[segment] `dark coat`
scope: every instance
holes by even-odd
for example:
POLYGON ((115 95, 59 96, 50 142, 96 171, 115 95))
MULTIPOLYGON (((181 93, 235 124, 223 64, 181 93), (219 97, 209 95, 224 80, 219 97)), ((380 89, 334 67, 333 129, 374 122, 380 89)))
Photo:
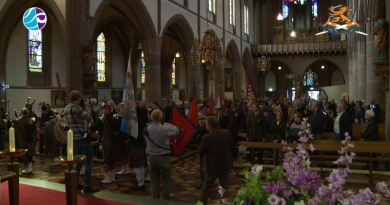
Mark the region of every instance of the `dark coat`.
POLYGON ((351 119, 348 113, 347 112, 343 112, 340 117, 339 121, 340 133, 340 138, 341 140, 345 140, 345 132, 348 132, 349 136, 353 137, 352 136, 353 132, 352 131, 352 124, 351 119))
POLYGON ((217 116, 217 117, 219 120, 220 129, 228 129, 229 119, 229 118, 224 115, 220 116, 217 116))
POLYGON ((170 105, 165 105, 165 109, 163 105, 162 107, 162 109, 164 116, 164 122, 169 122, 170 118, 171 118, 172 108, 170 105))
POLYGON ((311 133, 314 134, 321 134, 323 133, 324 125, 324 115, 322 111, 318 109, 317 112, 312 112, 309 118, 309 122, 311 126, 311 133))
POLYGON ((250 141, 255 141, 253 140, 259 141, 263 140, 266 136, 266 125, 267 123, 265 118, 263 114, 259 112, 257 116, 256 116, 254 112, 251 112, 248 117, 247 130, 247 136, 250 141))
POLYGON ((228 111, 227 116, 229 120, 228 128, 230 131, 232 135, 237 135, 241 127, 242 114, 241 110, 240 110, 236 108, 234 111, 231 109, 228 111))
POLYGON ((324 132, 328 132, 333 133, 334 131, 334 126, 335 118, 337 117, 337 113, 333 112, 333 114, 332 115, 326 114, 325 117, 325 125, 324 132))
POLYGON ((277 125, 277 119, 274 119, 271 125, 271 131, 270 133, 272 140, 278 140, 278 142, 280 142, 285 139, 286 127, 286 123, 283 121, 279 122, 279 125, 277 125))
POLYGON ((197 151, 203 156, 203 170, 208 173, 222 173, 226 171, 231 169, 233 166, 231 151, 234 147, 234 144, 232 136, 229 130, 225 129, 214 129, 209 133, 202 137, 202 141, 197 151))
POLYGON ((361 138, 365 140, 363 141, 380 141, 379 130, 378 132, 378 127, 377 123, 375 119, 372 118, 368 120, 367 119, 364 126, 362 127, 361 138))

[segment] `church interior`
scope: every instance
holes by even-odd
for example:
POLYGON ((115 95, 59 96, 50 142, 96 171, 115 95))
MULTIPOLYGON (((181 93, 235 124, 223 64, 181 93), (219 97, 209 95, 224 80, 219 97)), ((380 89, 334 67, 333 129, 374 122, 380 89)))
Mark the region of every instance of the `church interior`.
POLYGON ((390 158, 388 146, 390 142, 389 75, 389 38, 390 1, 382 0, 77 0, 0 0, 0 7, 0 127, 0 152, 1 204, 110 204, 114 205, 139 204, 276 204, 367 204, 351 198, 363 195, 359 190, 371 189, 373 204, 390 204, 390 192, 386 187, 378 190, 378 183, 390 183, 390 158), (282 152, 283 147, 295 145, 292 139, 292 124, 297 123, 296 118, 300 118, 299 123, 308 126, 298 132, 310 139, 303 142, 299 137, 302 154, 295 147, 285 153, 304 158, 294 163, 306 165, 305 173, 318 173, 319 181, 324 183, 318 190, 306 193, 309 198, 305 198, 297 192, 286 197, 282 193, 266 191, 272 170, 284 170, 279 179, 289 187, 306 187, 287 180, 293 166, 282 152), (219 123, 218 130, 227 129, 232 137, 233 146, 228 142, 210 145, 212 149, 230 145, 228 180, 228 191, 222 184, 227 183, 221 177, 211 185, 206 184, 211 175, 207 161, 212 157, 211 151, 201 152, 202 129, 206 131, 204 139, 214 131, 211 120, 214 115, 219 123), (169 137, 168 153, 152 140, 148 127, 154 124, 158 112, 164 127, 172 126, 179 131, 169 137), (352 190, 357 195, 339 196, 340 201, 329 201, 324 189, 329 187, 336 170, 344 171, 340 191, 352 190), (169 177, 152 175, 152 158, 167 156, 169 167, 169 177), (258 198, 249 191, 253 177, 265 185, 258 188, 258 198), (77 138, 87 142, 90 151, 86 155, 77 138), (341 156, 337 153, 346 143, 348 148, 341 152, 343 166, 334 163, 341 156), (80 115, 74 117, 69 107, 80 108, 80 115), (91 133, 71 124, 77 121, 91 133), (260 175, 254 171, 259 164, 264 173, 260 175), (90 142, 86 139, 90 135, 98 140, 90 142), (152 154, 159 149, 163 154, 152 154), (346 157, 351 157, 355 160, 348 162, 346 157), (75 101, 88 104, 79 106, 75 101), (133 137, 134 129, 139 137, 133 137), (221 194, 221 188, 227 191, 221 194))

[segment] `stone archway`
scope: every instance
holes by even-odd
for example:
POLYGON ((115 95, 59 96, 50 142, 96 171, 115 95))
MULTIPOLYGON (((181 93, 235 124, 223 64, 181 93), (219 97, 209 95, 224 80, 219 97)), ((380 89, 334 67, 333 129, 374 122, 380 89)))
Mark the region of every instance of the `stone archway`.
MULTIPOLYGON (((31 3, 28 3, 32 1, 26 0, 8 0, 3 7, 0 13, 0 26, 4 32, 0 36, 0 82, 5 82, 6 78, 6 62, 8 47, 11 37, 16 27, 22 20, 23 13, 29 8, 39 2, 43 3, 46 6, 45 11, 50 13, 51 15, 55 17, 60 27, 62 35, 65 39, 65 20, 58 6, 54 1, 46 0, 35 1, 31 3), (20 5, 24 5, 21 9, 20 5)), ((5 91, 3 88, 0 92, 0 99, 6 99, 5 91)))
POLYGON ((236 96, 241 96, 242 90, 242 82, 241 59, 239 50, 235 40, 230 40, 226 48, 226 56, 229 60, 232 66, 233 74, 233 92, 234 92, 236 96))
MULTIPOLYGON (((283 61, 277 60, 271 58, 271 67, 269 71, 268 72, 273 72, 276 78, 276 87, 272 89, 274 93, 275 91, 278 98, 282 95, 286 95, 286 91, 290 89, 293 85, 286 79, 286 75, 292 73, 290 66, 283 61), (279 67, 281 68, 279 71, 279 67)), ((255 74, 257 81, 257 93, 262 96, 268 91, 266 88, 265 84, 266 78, 267 73, 265 73, 265 75, 260 71, 256 70, 255 74)))

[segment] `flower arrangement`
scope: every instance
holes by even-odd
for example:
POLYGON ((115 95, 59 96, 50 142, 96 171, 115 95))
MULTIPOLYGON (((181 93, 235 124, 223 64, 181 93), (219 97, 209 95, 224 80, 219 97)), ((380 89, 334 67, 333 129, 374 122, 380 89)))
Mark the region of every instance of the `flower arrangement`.
MULTIPOLYGON (((326 184, 317 173, 310 170, 311 163, 308 151, 314 152, 315 149, 311 143, 307 148, 307 141, 313 137, 310 133, 310 125, 305 117, 302 124, 300 135, 300 142, 295 150, 287 145, 286 141, 282 141, 284 154, 284 160, 283 167, 276 167, 271 172, 267 171, 263 171, 263 167, 260 165, 253 166, 250 171, 245 172, 246 185, 239 190, 237 194, 221 201, 215 202, 212 205, 229 205, 233 204, 242 205, 261 205, 265 204, 278 205, 325 205, 344 204, 348 205, 365 204, 375 205, 380 203, 382 196, 390 199, 390 191, 384 182, 378 183, 376 186, 377 193, 374 193, 368 188, 355 193, 350 190, 344 190, 345 179, 350 172, 350 165, 356 154, 352 152, 354 145, 351 141, 351 137, 345 132, 346 139, 340 142, 345 146, 339 152, 340 158, 332 163, 338 165, 338 169, 333 169, 329 177, 326 178, 326 184)), ((218 188, 222 198, 225 191, 222 187, 218 188)), ((197 205, 201 205, 203 203, 198 201, 197 205)))

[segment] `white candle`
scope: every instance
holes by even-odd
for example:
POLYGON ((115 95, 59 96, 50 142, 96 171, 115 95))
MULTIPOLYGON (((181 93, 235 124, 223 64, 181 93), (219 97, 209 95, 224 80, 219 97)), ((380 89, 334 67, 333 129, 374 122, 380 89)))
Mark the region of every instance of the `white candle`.
POLYGON ((12 126, 9 130, 9 148, 10 152, 15 152, 15 134, 14 129, 12 126))
POLYGON ((73 161, 73 131, 71 130, 70 129, 67 133, 67 161, 73 161))

